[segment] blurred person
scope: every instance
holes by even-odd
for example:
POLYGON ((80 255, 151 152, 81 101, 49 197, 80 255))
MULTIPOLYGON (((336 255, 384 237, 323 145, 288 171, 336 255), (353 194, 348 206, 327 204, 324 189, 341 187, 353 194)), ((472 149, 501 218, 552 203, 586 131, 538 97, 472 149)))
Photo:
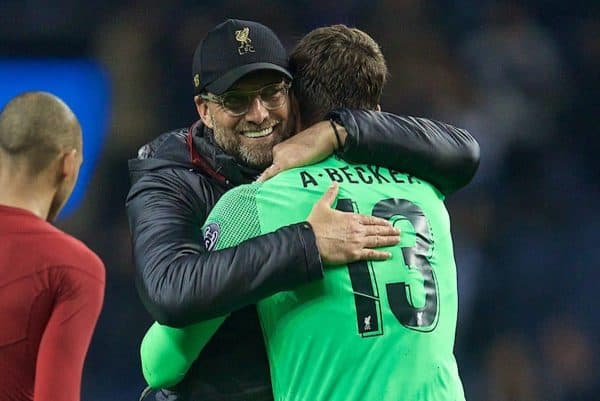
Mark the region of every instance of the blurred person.
POLYGON ((469 33, 458 47, 456 54, 466 67, 473 86, 473 102, 465 107, 459 118, 462 123, 474 131, 483 133, 478 139, 483 143, 484 161, 477 178, 490 182, 497 180, 497 174, 515 149, 528 147, 534 150, 551 143, 557 135, 557 115, 564 110, 569 93, 569 76, 555 39, 529 13, 525 3, 518 1, 508 0, 500 2, 489 2, 483 8, 485 16, 477 25, 477 29, 469 33))
POLYGON ((80 399, 81 376, 85 357, 102 304, 105 281, 105 273, 102 261, 81 242, 51 225, 73 190, 82 161, 82 137, 79 122, 68 106, 52 94, 41 92, 27 92, 12 99, 0 113, 0 272, 0 319, 3 323, 0 333, 0 400, 75 401, 80 399))
POLYGON ((139 294, 148 311, 161 324, 180 327, 232 313, 211 339, 185 379, 171 389, 177 392, 158 391, 156 399, 272 399, 266 356, 254 303, 267 296, 310 282, 319 282, 323 277, 323 261, 331 265, 367 259, 385 259, 390 253, 370 248, 398 243, 398 233, 386 220, 333 210, 322 199, 304 221, 284 227, 226 250, 207 252, 202 241, 201 227, 217 200, 229 189, 254 180, 266 166, 279 163, 272 149, 277 144, 282 155, 294 153, 296 162, 322 160, 334 151, 347 160, 385 165, 416 175, 431 182, 444 194, 452 193, 470 180, 478 164, 478 146, 472 137, 463 130, 428 120, 342 109, 329 116, 339 123, 339 140, 328 121, 319 123, 294 137, 287 147, 279 143, 291 135, 293 123, 288 96, 291 75, 287 67, 287 54, 277 36, 265 26, 251 21, 229 20, 211 30, 196 49, 193 66, 194 99, 200 119, 188 129, 180 129, 164 134, 141 148, 137 159, 130 162, 130 173, 133 183, 127 199, 127 210, 132 238, 139 294))
MULTIPOLYGON (((303 220, 324 190, 334 181, 340 186, 339 210, 368 212, 373 216, 389 219, 402 229, 402 243, 388 250, 394 252, 394 259, 372 262, 360 261, 347 264, 347 269, 326 269, 322 281, 275 294, 258 302, 258 310, 270 362, 274 399, 281 400, 460 400, 465 398, 453 353, 457 314, 457 282, 448 215, 443 203, 444 196, 427 182, 391 169, 348 163, 333 156, 319 163, 284 172, 267 182, 240 186, 226 193, 217 203, 207 218, 204 232, 207 249, 216 250, 234 246, 247 239, 303 220)), ((348 107, 377 110, 387 73, 386 63, 377 43, 363 31, 341 25, 315 29, 302 39, 290 56, 290 68, 294 76, 293 94, 299 108, 299 125, 304 127, 322 120, 331 109, 348 107), (331 78, 325 81, 320 79, 323 73, 331 78)), ((226 318, 219 318, 182 329, 174 329, 156 325, 149 332, 141 355, 162 353, 165 360, 149 359, 151 374, 162 375, 169 369, 176 380, 185 367, 172 368, 176 364, 194 359, 211 334, 226 318)), ((329 187, 325 199, 329 205, 335 201, 337 188, 329 187)))
MULTIPOLYGON (((454 117, 452 112, 460 102, 463 90, 454 63, 454 58, 447 44, 447 37, 440 32, 440 27, 431 20, 429 11, 430 3, 417 0, 398 1, 394 0, 382 0, 373 4, 369 13, 360 13, 367 31, 382 44, 386 51, 393 79, 386 86, 382 99, 387 108, 399 109, 409 113, 422 113, 440 118, 454 117)), ((437 3, 435 10, 442 5, 437 3)))

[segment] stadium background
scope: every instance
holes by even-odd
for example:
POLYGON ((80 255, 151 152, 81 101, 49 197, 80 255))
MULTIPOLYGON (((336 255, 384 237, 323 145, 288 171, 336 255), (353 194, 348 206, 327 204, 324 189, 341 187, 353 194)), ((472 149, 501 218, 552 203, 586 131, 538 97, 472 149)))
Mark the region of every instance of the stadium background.
MULTIPOLYGON (((100 64, 109 77, 110 109, 109 130, 82 204, 57 224, 82 239, 106 261, 108 281, 104 308, 87 358, 82 400, 136 400, 143 385, 138 359, 138 343, 151 320, 136 296, 124 200, 128 189, 127 159, 135 156, 138 147, 163 131, 188 125, 196 118, 192 101, 190 63, 196 43, 208 29, 228 17, 258 20, 273 28, 289 49, 300 36, 317 26, 341 22, 366 30, 381 44, 392 74, 381 104, 386 111, 440 119, 468 129, 481 142, 481 167, 471 186, 448 199, 452 220, 460 289, 460 311, 456 351, 468 399, 504 401, 589 401, 598 399, 600 317, 597 296, 600 279, 600 248, 596 242, 600 226, 600 169, 597 162, 600 140, 597 123, 600 56, 599 2, 579 0, 481 1, 458 0, 296 1, 126 1, 106 0, 97 5, 79 0, 1 0, 0 7, 0 59, 25 58, 91 59, 100 64)), ((94 99, 95 91, 82 87, 82 99, 94 99)))

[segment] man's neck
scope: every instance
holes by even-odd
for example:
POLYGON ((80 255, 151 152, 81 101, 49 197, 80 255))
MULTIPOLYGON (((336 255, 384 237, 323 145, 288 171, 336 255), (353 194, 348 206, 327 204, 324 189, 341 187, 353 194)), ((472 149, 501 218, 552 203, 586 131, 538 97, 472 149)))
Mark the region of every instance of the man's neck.
POLYGON ((48 182, 46 177, 27 178, 20 174, 11 175, 7 173, 3 168, 0 172, 0 188, 3 188, 0 192, 0 204, 7 206, 28 210, 44 220, 47 219, 50 207, 54 194, 53 190, 48 187, 48 182))

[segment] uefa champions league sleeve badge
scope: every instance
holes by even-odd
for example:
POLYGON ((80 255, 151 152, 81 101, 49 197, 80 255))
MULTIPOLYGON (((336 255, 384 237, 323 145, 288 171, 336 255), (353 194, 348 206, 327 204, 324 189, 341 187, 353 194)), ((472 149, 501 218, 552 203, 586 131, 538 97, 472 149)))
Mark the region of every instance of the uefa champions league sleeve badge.
POLYGON ((209 223, 204 229, 203 238, 204 236, 204 243, 205 247, 208 251, 212 251, 215 247, 217 243, 219 236, 220 230, 220 226, 216 223, 209 223))

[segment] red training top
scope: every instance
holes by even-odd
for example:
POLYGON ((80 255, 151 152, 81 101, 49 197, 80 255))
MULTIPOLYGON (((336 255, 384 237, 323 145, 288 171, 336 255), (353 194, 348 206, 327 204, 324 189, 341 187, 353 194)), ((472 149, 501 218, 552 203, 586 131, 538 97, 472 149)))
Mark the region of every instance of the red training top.
POLYGON ((105 281, 104 265, 98 257, 82 243, 27 210, 0 205, 0 401, 80 401, 81 379, 84 359, 102 306, 105 281))

